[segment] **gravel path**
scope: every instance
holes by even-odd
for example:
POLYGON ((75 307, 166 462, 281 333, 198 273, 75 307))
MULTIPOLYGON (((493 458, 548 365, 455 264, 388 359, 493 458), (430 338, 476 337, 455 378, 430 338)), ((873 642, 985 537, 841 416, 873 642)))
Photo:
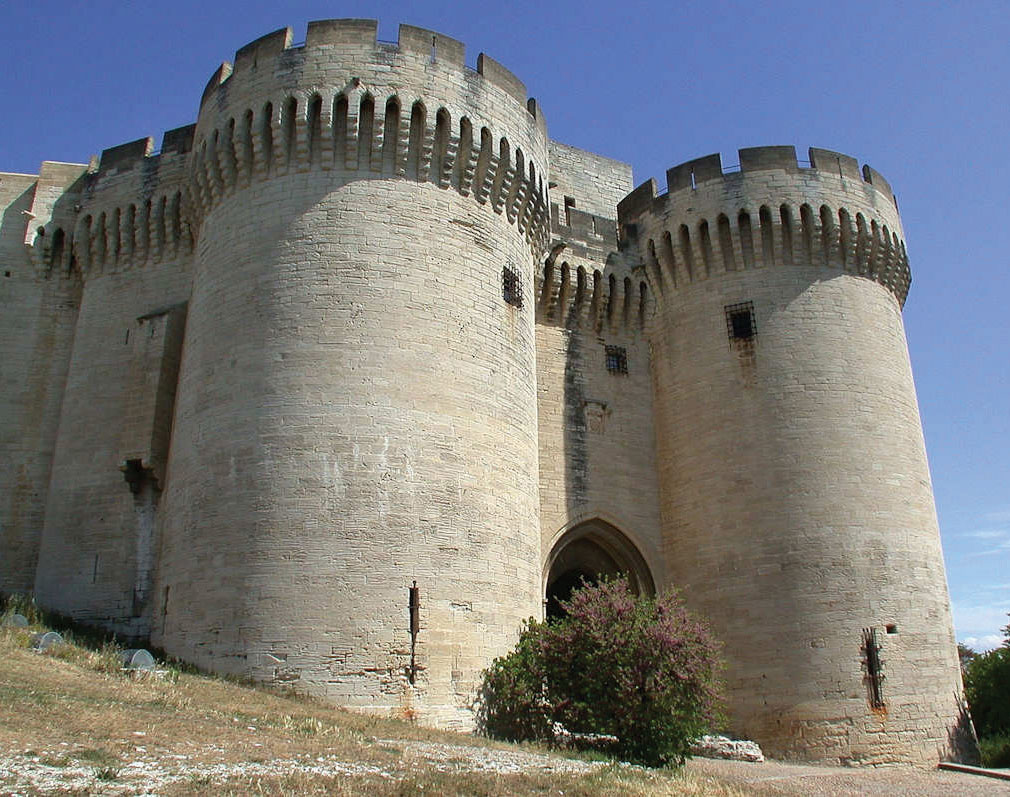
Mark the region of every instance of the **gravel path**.
POLYGON ((899 766, 855 768, 818 766, 768 761, 759 764, 744 762, 695 758, 688 763, 688 771, 718 778, 760 795, 809 795, 813 797, 842 797, 870 795, 895 795, 903 797, 979 797, 994 795, 1010 795, 1010 782, 977 775, 899 766))
MULTIPOLYGON (((104 795, 153 795, 174 784, 200 784, 199 791, 236 776, 275 776, 295 773, 400 780, 420 766, 446 772, 544 773, 585 774, 604 764, 520 750, 514 751, 445 743, 381 739, 375 741, 398 755, 384 766, 340 760, 333 756, 311 756, 238 763, 213 760, 221 750, 206 747, 190 755, 150 755, 141 747, 132 759, 117 766, 112 780, 103 780, 101 767, 70 764, 57 758, 68 749, 0 754, 0 795, 16 795, 77 790, 104 795)), ((826 767, 768 761, 760 763, 694 758, 687 763, 688 772, 719 779, 749 794, 831 796, 892 795, 929 797, 1010 795, 1010 782, 968 774, 901 767, 854 768, 826 767)))
POLYGON ((62 757, 67 749, 0 754, 0 795, 46 794, 76 790, 103 795, 155 795, 167 787, 179 783, 197 785, 211 793, 214 785, 233 777, 267 777, 297 774, 401 780, 421 766, 444 772, 584 774, 605 765, 601 762, 576 760, 528 751, 491 749, 485 747, 431 742, 380 739, 375 742, 399 754, 398 759, 385 767, 342 760, 333 756, 307 756, 251 762, 227 762, 213 760, 221 751, 217 748, 204 748, 190 755, 174 754, 151 755, 141 749, 131 760, 111 767, 70 764, 62 757))

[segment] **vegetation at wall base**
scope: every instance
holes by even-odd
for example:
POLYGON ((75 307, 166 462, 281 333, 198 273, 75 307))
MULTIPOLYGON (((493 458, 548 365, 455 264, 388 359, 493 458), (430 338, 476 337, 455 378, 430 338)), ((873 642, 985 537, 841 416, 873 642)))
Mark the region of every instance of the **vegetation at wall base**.
POLYGON ((1010 767, 1010 624, 1003 629, 1005 638, 1003 646, 984 653, 962 652, 962 660, 965 694, 979 740, 979 746, 983 766, 996 768, 1010 767))
POLYGON ((982 766, 989 768, 1010 768, 1010 732, 980 737, 979 746, 982 766))
POLYGON ((653 766, 683 765, 692 741, 715 727, 720 719, 719 673, 721 666, 718 647, 705 626, 689 614, 672 590, 655 597, 634 595, 626 579, 616 579, 578 589, 562 605, 566 616, 546 622, 528 621, 513 652, 494 661, 485 673, 478 716, 482 730, 492 737, 515 741, 556 741, 558 725, 570 734, 589 735, 610 752, 627 761, 653 766))
POLYGON ((165 674, 135 676, 122 670, 112 642, 94 641, 70 627, 60 627, 66 643, 38 653, 30 648, 33 635, 50 630, 28 600, 18 597, 0 605, 0 793, 153 794, 167 795, 216 794, 333 794, 390 797, 426 793, 457 797, 563 794, 587 797, 649 797, 664 795, 740 797, 741 789, 707 775, 604 764, 584 754, 545 755, 544 748, 507 745, 462 734, 428 729, 411 722, 353 714, 314 699, 259 685, 255 687, 166 665, 165 674), (21 613, 30 621, 28 626, 2 626, 2 618, 21 613))

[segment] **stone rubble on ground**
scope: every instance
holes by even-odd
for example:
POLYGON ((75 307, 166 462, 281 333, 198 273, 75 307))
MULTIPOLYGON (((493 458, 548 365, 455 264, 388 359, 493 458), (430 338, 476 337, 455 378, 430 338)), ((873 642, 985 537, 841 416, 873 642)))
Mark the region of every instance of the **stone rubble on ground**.
POLYGON ((558 722, 554 722, 552 728, 554 743, 564 748, 571 748, 581 750, 606 750, 618 742, 618 737, 610 734, 581 733, 570 731, 558 722))
POLYGON ((752 741, 744 740, 732 740, 725 736, 705 735, 698 739, 692 746, 690 751, 692 755, 701 757, 745 761, 759 763, 765 760, 762 752, 758 744, 752 741))
POLYGON ((60 645, 64 644, 64 639, 58 632, 52 631, 47 631, 42 633, 38 633, 33 636, 31 642, 33 650, 41 653, 60 645))

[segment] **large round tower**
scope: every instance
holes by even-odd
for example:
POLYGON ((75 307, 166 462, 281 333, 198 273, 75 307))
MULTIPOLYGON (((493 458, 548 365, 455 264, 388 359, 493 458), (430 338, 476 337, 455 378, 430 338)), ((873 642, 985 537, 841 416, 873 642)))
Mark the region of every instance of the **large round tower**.
POLYGON ((657 196, 652 180, 623 200, 619 215, 626 235, 636 236, 659 303, 652 334, 657 446, 665 563, 690 605, 708 617, 725 646, 731 729, 760 743, 771 755, 847 762, 936 761, 952 744, 959 717, 960 677, 932 492, 901 315, 910 278, 898 211, 889 186, 877 173, 838 153, 811 149, 809 169, 799 167, 792 146, 741 150, 740 171, 724 174, 717 154, 669 170, 667 195, 657 196))
POLYGON ((216 73, 205 91, 195 133, 190 200, 196 237, 196 258, 165 495, 152 641, 174 655, 213 669, 296 686, 352 708, 397 713, 448 726, 470 723, 469 706, 480 670, 511 645, 523 619, 539 612, 540 560, 537 489, 537 441, 532 264, 546 243, 546 127, 538 109, 515 76, 482 54, 476 72, 465 67, 463 44, 431 31, 401 25, 398 45, 378 42, 373 21, 337 20, 309 24, 305 45, 292 46, 289 28, 246 45, 216 73))

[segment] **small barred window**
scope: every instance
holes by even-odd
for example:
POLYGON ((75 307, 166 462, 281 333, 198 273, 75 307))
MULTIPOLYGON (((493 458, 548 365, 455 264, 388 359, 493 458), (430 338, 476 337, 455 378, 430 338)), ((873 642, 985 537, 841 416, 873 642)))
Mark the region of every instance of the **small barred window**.
POLYGON ((523 306, 522 284, 520 274, 507 266, 503 268, 502 277, 502 286, 503 298, 506 303, 519 308, 523 306))
POLYGON ((628 374, 628 364, 626 348, 618 346, 611 346, 609 345, 605 347, 606 359, 606 366, 609 373, 616 374, 628 374))
POLYGON ((751 341, 756 335, 756 326, 752 301, 731 305, 725 307, 728 334, 731 341, 751 341))

